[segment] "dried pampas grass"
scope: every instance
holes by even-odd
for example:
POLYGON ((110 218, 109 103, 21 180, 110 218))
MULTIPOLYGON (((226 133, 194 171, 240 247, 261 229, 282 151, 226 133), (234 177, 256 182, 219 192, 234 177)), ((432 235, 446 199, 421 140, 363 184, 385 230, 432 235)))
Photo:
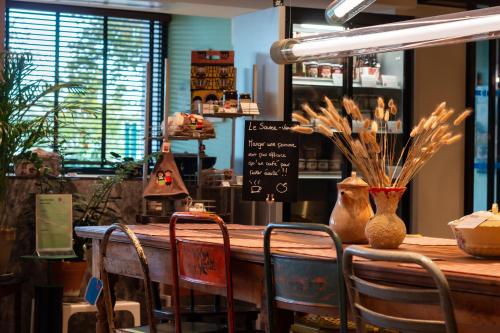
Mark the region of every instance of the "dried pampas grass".
POLYGON ((377 106, 374 111, 373 120, 364 117, 358 106, 352 99, 344 98, 341 103, 349 116, 342 116, 335 107, 331 100, 325 97, 326 108, 320 108, 319 113, 311 109, 309 105, 303 105, 303 109, 309 119, 298 113, 294 112, 292 118, 301 124, 292 128, 292 131, 303 134, 319 133, 332 140, 349 161, 361 172, 369 185, 373 187, 405 187, 431 158, 444 146, 453 144, 461 140, 462 134, 453 134, 453 129, 462 124, 466 118, 471 115, 472 110, 466 110, 453 120, 454 110, 448 108, 445 102, 439 104, 429 117, 421 119, 417 125, 411 131, 409 140, 403 148, 396 152, 396 134, 389 132, 389 121, 395 121, 396 129, 401 130, 401 121, 396 119, 398 112, 398 108, 392 99, 386 104, 383 98, 377 98, 377 106), (360 121, 362 125, 358 134, 352 131, 350 119, 360 121), (400 165, 402 170, 397 174, 400 165))

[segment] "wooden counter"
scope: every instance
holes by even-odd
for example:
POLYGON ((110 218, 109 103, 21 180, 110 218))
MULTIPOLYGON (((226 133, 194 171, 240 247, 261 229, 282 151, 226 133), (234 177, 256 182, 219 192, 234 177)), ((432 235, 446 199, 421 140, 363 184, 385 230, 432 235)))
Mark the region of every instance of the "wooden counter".
MULTIPOLYGON (((460 333, 500 333, 500 293, 500 260, 481 260, 466 255, 455 245, 429 245, 437 242, 433 239, 426 242, 424 238, 419 241, 408 238, 399 250, 419 252, 433 259, 444 272, 450 284, 458 324, 460 333)), ((231 241, 234 289, 235 298, 253 303, 262 308, 264 301, 262 227, 233 225, 228 225, 231 241)), ((131 226, 144 248, 148 258, 152 280, 167 284, 171 282, 168 230, 166 225, 131 226)), ((281 232, 273 237, 273 251, 292 256, 310 256, 327 260, 335 258, 330 239, 314 233, 304 234, 293 232, 281 232)), ((423 270, 409 266, 385 262, 357 261, 354 265, 361 275, 370 279, 414 286, 425 286, 432 283, 423 270)), ((133 249, 129 244, 125 236, 117 234, 112 235, 105 264, 110 273, 140 278, 141 271, 133 249)), ((93 239, 93 273, 98 276, 99 244, 107 227, 81 227, 76 229, 78 236, 93 239)), ((209 242, 218 242, 218 233, 209 226, 192 229, 193 225, 179 225, 179 236, 209 242)), ((435 309, 418 306, 399 307, 392 309, 401 314, 420 314, 429 318, 439 318, 440 312, 435 309)), ((211 289, 203 286, 192 286, 193 289, 211 293, 211 289)), ((290 318, 283 316, 284 323, 290 318)), ((297 310, 305 311, 306 309, 297 307, 297 310)), ((265 323, 265 312, 263 318, 265 323)))

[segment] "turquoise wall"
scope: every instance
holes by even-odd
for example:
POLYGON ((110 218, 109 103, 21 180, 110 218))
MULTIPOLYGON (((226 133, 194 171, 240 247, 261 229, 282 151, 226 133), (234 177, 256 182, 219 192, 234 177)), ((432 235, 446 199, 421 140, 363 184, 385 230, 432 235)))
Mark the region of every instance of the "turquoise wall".
MULTIPOLYGON (((190 78, 191 50, 234 50, 231 41, 231 20, 227 19, 177 15, 173 15, 169 28, 168 45, 168 50, 171 74, 170 89, 170 113, 179 112, 186 112, 190 110, 190 78)), ((216 168, 229 168, 232 141, 231 134, 231 120, 221 121, 217 119, 209 119, 216 127, 216 139, 205 141, 207 155, 217 157, 216 168)), ((197 142, 173 142, 173 152, 181 152, 197 153, 197 142)))

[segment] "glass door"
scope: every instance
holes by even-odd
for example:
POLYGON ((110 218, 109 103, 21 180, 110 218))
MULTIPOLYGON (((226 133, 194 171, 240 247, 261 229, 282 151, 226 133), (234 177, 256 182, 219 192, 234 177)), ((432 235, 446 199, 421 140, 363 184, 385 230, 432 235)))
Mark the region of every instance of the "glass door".
MULTIPOLYGON (((321 223, 328 223, 336 198, 337 191, 336 185, 344 176, 347 165, 343 156, 335 145, 328 139, 317 133, 312 135, 300 137, 299 168, 299 194, 297 202, 285 205, 284 220, 321 223)), ((291 66, 291 81, 288 112, 287 113, 289 118, 293 112, 303 113, 302 105, 306 103, 310 105, 312 109, 317 110, 321 107, 327 107, 323 97, 328 97, 338 109, 342 109, 341 102, 347 91, 346 86, 347 59, 342 58, 325 59, 294 64, 291 66)), ((314 24, 315 19, 306 19, 299 23, 292 23, 291 28, 291 36, 296 37, 310 36, 328 32, 345 30, 343 26, 333 26, 325 24, 314 24)), ((325 18, 321 17, 322 22, 325 18)))
POLYGON ((466 182, 465 189, 466 196, 465 209, 467 214, 475 211, 491 209, 492 204, 500 201, 500 145, 499 141, 500 131, 498 123, 500 119, 499 108, 499 86, 500 82, 499 73, 500 52, 498 40, 473 43, 468 46, 468 81, 473 83, 468 86, 469 93, 468 104, 474 106, 474 117, 470 120, 466 129, 467 142, 473 142, 473 145, 466 145, 466 182))

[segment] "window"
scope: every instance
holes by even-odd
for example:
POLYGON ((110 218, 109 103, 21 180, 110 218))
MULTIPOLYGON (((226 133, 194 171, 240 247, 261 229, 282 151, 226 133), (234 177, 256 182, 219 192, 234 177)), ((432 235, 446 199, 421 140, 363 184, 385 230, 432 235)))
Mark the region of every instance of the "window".
MULTIPOLYGON (((144 157, 144 123, 146 107, 147 65, 148 61, 153 64, 150 93, 153 100, 149 110, 153 135, 159 133, 163 110, 163 60, 165 53, 166 20, 147 18, 129 18, 88 13, 90 9, 82 9, 79 13, 77 8, 49 10, 39 6, 34 9, 27 4, 22 8, 12 7, 7 10, 7 48, 13 52, 30 52, 37 69, 28 79, 43 79, 51 83, 72 82, 81 84, 86 90, 85 95, 77 95, 66 92, 47 96, 43 102, 47 105, 56 105, 62 101, 76 103, 93 114, 86 112, 79 113, 75 121, 61 120, 58 124, 58 133, 51 145, 59 148, 65 157, 67 166, 78 168, 109 168, 110 152, 137 159, 144 157)), ((150 149, 157 151, 160 143, 155 141, 150 149)), ((41 111, 34 109, 33 113, 41 111)))

